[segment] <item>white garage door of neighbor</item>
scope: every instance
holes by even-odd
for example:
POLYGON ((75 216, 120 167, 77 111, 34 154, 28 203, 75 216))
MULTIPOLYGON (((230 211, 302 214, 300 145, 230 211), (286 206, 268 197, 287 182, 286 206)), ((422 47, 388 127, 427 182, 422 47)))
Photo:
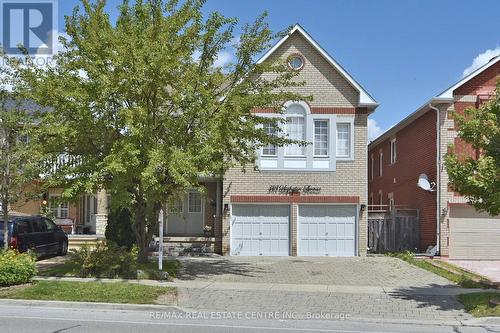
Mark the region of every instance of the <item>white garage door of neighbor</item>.
POLYGON ((356 245, 355 239, 356 233, 356 206, 328 205, 300 205, 299 210, 298 243, 298 256, 354 256, 356 245))
POLYGON ((500 216, 492 217, 484 213, 479 213, 469 207, 451 207, 449 223, 450 228, 449 259, 475 260, 500 260, 500 216))
POLYGON ((243 205, 232 205, 231 238, 231 255, 254 256, 289 256, 289 235, 290 205, 243 205))

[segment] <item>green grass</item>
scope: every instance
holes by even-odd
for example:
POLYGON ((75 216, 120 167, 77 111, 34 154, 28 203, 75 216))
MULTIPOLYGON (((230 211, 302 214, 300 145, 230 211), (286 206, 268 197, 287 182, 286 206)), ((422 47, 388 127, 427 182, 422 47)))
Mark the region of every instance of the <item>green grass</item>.
POLYGON ((389 253, 388 256, 395 257, 405 261, 413 265, 436 274, 449 280, 464 288, 486 288, 484 285, 474 280, 481 279, 481 277, 475 275, 450 264, 442 262, 440 262, 443 266, 447 266, 450 270, 438 267, 425 260, 420 260, 416 259, 412 253, 406 252, 401 253, 389 253), (458 273, 452 272, 454 271, 458 273))
POLYGON ((498 305, 496 306, 490 305, 489 300, 494 298, 496 299, 500 299, 500 292, 486 292, 484 293, 480 293, 462 294, 458 296, 458 300, 463 304, 466 311, 476 317, 482 317, 491 316, 500 317, 500 306, 498 305))
POLYGON ((92 282, 76 282, 54 281, 37 281, 30 285, 25 287, 21 287, 0 289, 0 298, 15 299, 43 300, 93 302, 121 303, 142 304, 153 304, 160 295, 170 293, 176 293, 175 288, 148 286, 143 285, 119 282, 114 283, 92 282))
MULTIPOLYGON (((78 277, 79 267, 69 260, 64 263, 64 264, 41 271, 37 274, 40 276, 49 277, 78 277)), ((145 279, 158 280, 161 278, 160 274, 158 270, 158 261, 148 261, 150 262, 142 263, 138 264, 138 268, 142 273, 137 277, 140 279, 145 279)), ((168 273, 170 277, 176 277, 179 270, 181 266, 180 262, 176 260, 165 260, 163 263, 163 271, 168 273)))

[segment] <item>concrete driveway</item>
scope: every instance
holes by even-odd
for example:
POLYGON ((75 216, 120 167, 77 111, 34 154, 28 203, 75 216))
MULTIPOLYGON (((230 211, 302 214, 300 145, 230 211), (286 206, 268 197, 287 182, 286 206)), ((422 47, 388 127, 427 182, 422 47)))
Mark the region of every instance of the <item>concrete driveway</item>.
POLYGON ((181 258, 183 265, 177 280, 178 294, 178 305, 184 308, 199 311, 273 312, 292 313, 301 315, 326 313, 333 314, 333 317, 344 316, 355 319, 364 319, 381 321, 409 321, 458 325, 462 320, 471 318, 456 299, 455 295, 464 291, 445 279, 431 273, 410 265, 398 259, 386 257, 317 258, 291 257, 219 257, 215 258, 181 258))

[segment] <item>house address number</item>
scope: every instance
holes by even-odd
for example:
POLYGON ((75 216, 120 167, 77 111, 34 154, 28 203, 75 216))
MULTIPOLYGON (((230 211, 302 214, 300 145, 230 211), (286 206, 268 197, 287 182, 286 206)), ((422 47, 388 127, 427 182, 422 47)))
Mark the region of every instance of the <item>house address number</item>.
POLYGON ((269 185, 268 193, 277 194, 291 194, 295 193, 308 194, 319 194, 321 191, 321 187, 317 187, 310 185, 299 186, 279 185, 271 185, 270 187, 269 185))

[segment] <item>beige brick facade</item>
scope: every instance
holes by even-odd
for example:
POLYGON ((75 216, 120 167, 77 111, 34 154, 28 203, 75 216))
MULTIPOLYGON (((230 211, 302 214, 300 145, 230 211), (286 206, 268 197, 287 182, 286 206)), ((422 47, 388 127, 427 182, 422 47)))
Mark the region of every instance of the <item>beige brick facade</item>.
MULTIPOLYGON (((269 185, 282 184, 302 187, 308 185, 321 187, 321 196, 348 196, 359 197, 359 205, 367 205, 367 114, 342 115, 342 117, 354 117, 354 159, 350 161, 336 161, 336 171, 256 171, 250 166, 243 173, 240 168, 234 168, 226 172, 223 183, 223 201, 224 207, 230 207, 232 196, 264 196, 268 194, 269 185)), ((358 98, 359 92, 330 64, 320 55, 302 35, 296 32, 279 47, 267 61, 284 61, 289 55, 299 53, 304 57, 305 63, 296 80, 305 81, 305 86, 298 88, 295 92, 305 95, 313 95, 313 101, 309 103, 311 107, 346 108, 356 108, 358 104, 358 98)), ((297 255, 297 225, 298 203, 289 203, 291 211, 290 232, 291 255, 297 255)), ((362 212, 359 218, 358 245, 358 254, 362 255, 366 254, 367 236, 367 212, 362 212)), ((230 248, 230 213, 226 211, 223 217, 222 236, 222 254, 229 254, 230 248)))

